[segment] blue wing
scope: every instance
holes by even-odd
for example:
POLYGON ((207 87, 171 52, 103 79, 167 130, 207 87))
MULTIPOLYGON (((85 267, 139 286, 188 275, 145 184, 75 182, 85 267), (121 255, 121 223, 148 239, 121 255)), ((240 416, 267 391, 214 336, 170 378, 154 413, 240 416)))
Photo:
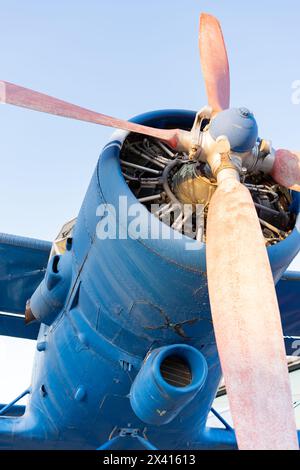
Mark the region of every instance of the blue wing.
POLYGON ((276 287, 282 321, 287 353, 287 355, 300 355, 300 272, 286 272, 276 287))
MULTIPOLYGON (((9 235, 0 233, 0 335, 12 336, 31 339, 35 339, 38 333, 39 325, 33 324, 25 327, 24 320, 24 314, 26 302, 31 296, 43 278, 45 273, 52 245, 51 242, 9 235)), ((281 314, 286 345, 288 355, 300 354, 300 272, 287 272, 279 282, 276 288, 281 314)))
POLYGON ((13 336, 32 339, 36 338, 39 326, 35 325, 25 326, 23 317, 25 310, 26 302, 31 296, 43 278, 52 246, 51 242, 9 235, 0 233, 0 335, 13 336))

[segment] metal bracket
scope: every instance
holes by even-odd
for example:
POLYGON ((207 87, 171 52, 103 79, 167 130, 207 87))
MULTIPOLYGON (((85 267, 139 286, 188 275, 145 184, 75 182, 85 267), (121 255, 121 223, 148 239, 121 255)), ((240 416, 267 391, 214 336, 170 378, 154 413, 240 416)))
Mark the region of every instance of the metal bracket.
POLYGON ((205 121, 211 121, 213 111, 211 107, 207 106, 199 111, 196 116, 191 133, 191 145, 189 155, 189 159, 192 160, 196 159, 198 153, 201 146, 202 137, 204 132, 203 125, 205 121))
POLYGON ((31 393, 31 390, 32 389, 28 388, 21 394, 16 398, 8 404, 1 408, 0 412, 0 416, 4 416, 15 404, 25 396, 31 393))

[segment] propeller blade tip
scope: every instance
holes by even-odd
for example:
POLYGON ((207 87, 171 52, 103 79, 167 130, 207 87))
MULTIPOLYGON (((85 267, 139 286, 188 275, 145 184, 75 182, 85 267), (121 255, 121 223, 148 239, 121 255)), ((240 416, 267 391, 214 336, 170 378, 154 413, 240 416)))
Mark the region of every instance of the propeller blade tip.
POLYGON ((6 82, 2 81, 0 81, 0 103, 6 103, 6 82))
POLYGON ((201 13, 200 16, 200 27, 204 25, 216 25, 221 29, 220 21, 214 16, 212 14, 206 13, 201 13))
POLYGON ((208 102, 215 112, 230 108, 230 78, 228 58, 226 47, 222 30, 219 20, 211 14, 205 13, 200 14, 199 37, 199 45, 201 65, 207 92, 208 102))

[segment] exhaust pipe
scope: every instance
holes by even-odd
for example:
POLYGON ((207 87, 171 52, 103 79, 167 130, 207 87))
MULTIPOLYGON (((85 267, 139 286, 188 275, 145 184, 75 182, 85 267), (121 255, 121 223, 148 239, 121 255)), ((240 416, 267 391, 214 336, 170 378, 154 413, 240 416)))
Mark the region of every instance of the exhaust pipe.
POLYGON ((137 417, 147 424, 160 425, 170 423, 195 396, 202 388, 206 381, 208 370, 207 364, 203 355, 196 349, 187 345, 172 345, 153 350, 146 358, 141 368, 132 385, 130 393, 130 403, 137 417))

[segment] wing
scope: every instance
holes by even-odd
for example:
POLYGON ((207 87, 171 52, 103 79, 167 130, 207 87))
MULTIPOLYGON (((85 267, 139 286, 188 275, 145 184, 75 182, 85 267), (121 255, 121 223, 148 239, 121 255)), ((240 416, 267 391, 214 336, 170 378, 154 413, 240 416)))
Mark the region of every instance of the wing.
POLYGON ((300 355, 300 272, 287 272, 279 282, 276 288, 281 314, 282 322, 286 345, 287 355, 300 355))
POLYGON ((4 335, 32 339, 36 338, 38 330, 38 325, 33 325, 25 326, 24 321, 24 315, 26 302, 32 295, 44 276, 52 244, 51 242, 43 241, 4 234, 0 234, 0 335, 4 335))

